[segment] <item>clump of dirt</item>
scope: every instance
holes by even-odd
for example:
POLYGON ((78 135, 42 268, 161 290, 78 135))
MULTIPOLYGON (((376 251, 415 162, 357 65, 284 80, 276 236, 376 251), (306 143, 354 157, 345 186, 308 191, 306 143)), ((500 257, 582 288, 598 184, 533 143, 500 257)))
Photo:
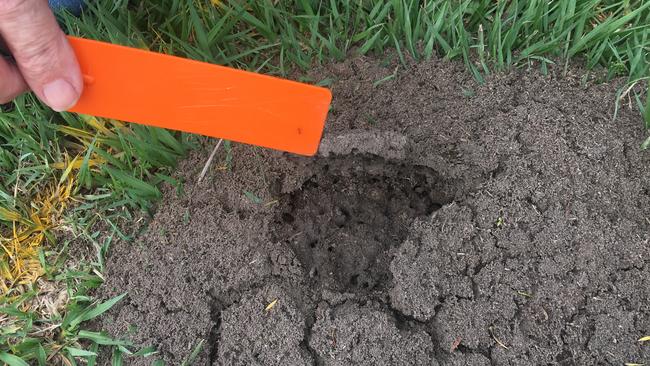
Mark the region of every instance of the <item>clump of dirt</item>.
MULTIPOLYGON (((314 78, 333 78, 334 101, 318 156, 309 159, 242 145, 221 151, 206 181, 195 183, 210 147, 182 163, 176 177, 183 182, 183 193, 171 186, 146 232, 134 243, 118 242, 111 251, 104 289, 106 297, 128 291, 130 296, 109 313, 102 325, 114 335, 128 337, 138 344, 156 346, 168 365, 180 365, 203 339, 196 365, 335 365, 358 364, 495 365, 575 365, 641 363, 650 360, 650 347, 637 341, 650 330, 650 194, 650 156, 638 148, 645 137, 639 112, 625 103, 612 119, 618 82, 595 84, 590 74, 573 67, 564 76, 554 69, 547 75, 524 69, 489 76, 483 86, 476 83, 460 64, 435 60, 405 67, 360 57, 314 71, 314 78), (375 82, 395 73, 395 77, 380 84, 375 82)), ((151 360, 129 358, 129 364, 151 364, 151 360)))
POLYGON ((421 330, 412 332, 400 330, 393 317, 381 309, 377 309, 372 304, 361 306, 349 302, 337 307, 323 306, 317 310, 318 320, 312 327, 313 335, 310 340, 310 344, 318 355, 324 358, 323 363, 337 365, 355 365, 359 364, 378 365, 423 365, 438 366, 433 356, 434 351, 431 338, 427 333, 421 330))
POLYGON ((252 291, 243 295, 236 304, 228 308, 222 315, 224 324, 219 331, 219 344, 218 353, 213 353, 210 361, 220 364, 258 364, 262 365, 282 363, 300 365, 313 363, 313 358, 306 348, 301 346, 304 337, 305 317, 300 309, 292 299, 288 292, 279 285, 270 284, 257 290, 252 291), (270 304, 275 300, 283 302, 273 313, 273 309, 260 311, 260 304, 270 304), (263 333, 265 341, 261 343, 259 337, 263 333))
POLYGON ((317 159, 307 168, 313 175, 301 188, 281 199, 271 231, 271 238, 275 241, 286 243, 293 251, 314 282, 332 291, 349 292, 386 291, 391 278, 389 251, 400 244, 406 238, 410 224, 416 217, 426 217, 451 200, 451 189, 431 168, 397 163, 372 155, 347 155, 317 159))

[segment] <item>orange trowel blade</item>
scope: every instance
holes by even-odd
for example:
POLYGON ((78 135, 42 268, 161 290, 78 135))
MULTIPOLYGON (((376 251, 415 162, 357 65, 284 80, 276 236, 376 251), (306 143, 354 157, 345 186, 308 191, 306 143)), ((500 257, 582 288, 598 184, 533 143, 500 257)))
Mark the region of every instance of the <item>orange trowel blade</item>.
POLYGON ((214 137, 309 156, 315 154, 319 145, 332 96, 328 89, 274 77, 142 50, 74 37, 68 37, 80 63, 85 82, 85 89, 79 101, 69 112, 85 114, 214 137))

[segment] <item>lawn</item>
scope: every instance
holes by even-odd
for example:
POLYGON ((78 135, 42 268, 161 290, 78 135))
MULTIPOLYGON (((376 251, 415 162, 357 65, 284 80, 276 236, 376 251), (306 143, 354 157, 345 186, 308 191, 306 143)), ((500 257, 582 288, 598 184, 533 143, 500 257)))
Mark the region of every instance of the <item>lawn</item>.
MULTIPOLYGON (((604 70, 608 78, 624 76, 629 82, 618 94, 635 103, 645 116, 646 128, 650 127, 650 97, 632 86, 645 84, 650 75, 650 1, 461 1, 457 0, 411 1, 191 1, 171 0, 135 2, 102 0, 93 2, 80 18, 59 13, 62 25, 67 33, 284 77, 322 63, 344 60, 352 54, 380 54, 389 49, 396 51, 402 63, 425 60, 435 56, 461 60, 479 82, 488 74, 515 67, 537 68, 545 73, 549 65, 577 60, 590 69, 604 70)), ((0 116, 0 228, 2 293, 0 303, 0 361, 10 365, 87 363, 92 366, 100 347, 112 353, 114 365, 124 357, 155 356, 154 348, 137 349, 125 341, 111 339, 106 333, 90 331, 86 325, 120 301, 121 297, 98 303, 93 292, 103 283, 104 258, 114 238, 129 240, 137 233, 125 228, 141 214, 150 214, 161 195, 158 186, 165 181, 182 188, 170 175, 179 160, 198 144, 199 137, 137 125, 50 111, 28 94, 3 107, 0 116), (80 236, 93 246, 93 256, 82 255, 68 244, 80 236)), ((328 80, 303 80, 327 86, 328 80)), ((639 146, 645 149, 649 140, 639 146)))

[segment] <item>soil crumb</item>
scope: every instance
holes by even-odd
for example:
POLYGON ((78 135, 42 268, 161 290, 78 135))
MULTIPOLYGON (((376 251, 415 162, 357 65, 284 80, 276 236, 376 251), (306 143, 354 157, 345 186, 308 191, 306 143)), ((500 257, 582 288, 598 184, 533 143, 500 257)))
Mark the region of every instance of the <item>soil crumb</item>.
POLYGON ((650 332, 650 195, 650 155, 638 149, 645 136, 640 113, 625 100, 614 119, 616 92, 623 82, 596 83, 596 76, 571 66, 568 71, 551 69, 547 76, 525 68, 490 76, 479 86, 460 64, 436 59, 406 67, 364 56, 313 70, 312 80, 332 79, 334 100, 318 156, 307 158, 236 144, 220 151, 207 178, 200 184, 195 183, 211 146, 183 161, 176 175, 184 188, 168 187, 153 219, 135 243, 118 242, 111 250, 103 293, 106 297, 128 291, 129 296, 106 315, 103 325, 110 333, 159 350, 159 354, 148 359, 126 358, 127 365, 150 365, 158 356, 169 365, 181 365, 201 345, 194 365, 612 365, 650 362, 650 347, 637 341, 650 332), (376 83, 397 70, 394 79, 376 83))

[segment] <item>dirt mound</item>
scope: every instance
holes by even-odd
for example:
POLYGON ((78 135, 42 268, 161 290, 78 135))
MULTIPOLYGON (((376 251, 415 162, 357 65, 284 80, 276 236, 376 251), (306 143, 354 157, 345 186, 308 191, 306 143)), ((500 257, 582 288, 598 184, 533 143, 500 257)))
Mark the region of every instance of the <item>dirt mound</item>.
MULTIPOLYGON (((119 243, 112 249, 105 288, 106 296, 129 290, 129 298, 105 318, 104 326, 114 334, 130 336, 136 343, 158 346, 168 365, 180 364, 202 339, 205 342, 195 365, 276 365, 419 364, 460 365, 617 364, 650 361, 650 348, 636 341, 650 330, 649 210, 650 157, 637 149, 644 136, 639 113, 624 105, 613 121, 616 84, 595 84, 577 69, 562 77, 521 70, 489 77, 484 85, 477 85, 459 64, 435 60, 397 71, 396 77, 379 85, 375 82, 394 72, 397 65, 359 58, 315 72, 319 78, 334 78, 334 103, 318 157, 310 159, 240 145, 221 153, 208 179, 198 186, 194 182, 207 154, 197 153, 182 164, 177 176, 185 181, 182 195, 170 187, 146 233, 134 243, 119 243)), ((137 360, 132 364, 150 364, 151 360, 137 360)))

